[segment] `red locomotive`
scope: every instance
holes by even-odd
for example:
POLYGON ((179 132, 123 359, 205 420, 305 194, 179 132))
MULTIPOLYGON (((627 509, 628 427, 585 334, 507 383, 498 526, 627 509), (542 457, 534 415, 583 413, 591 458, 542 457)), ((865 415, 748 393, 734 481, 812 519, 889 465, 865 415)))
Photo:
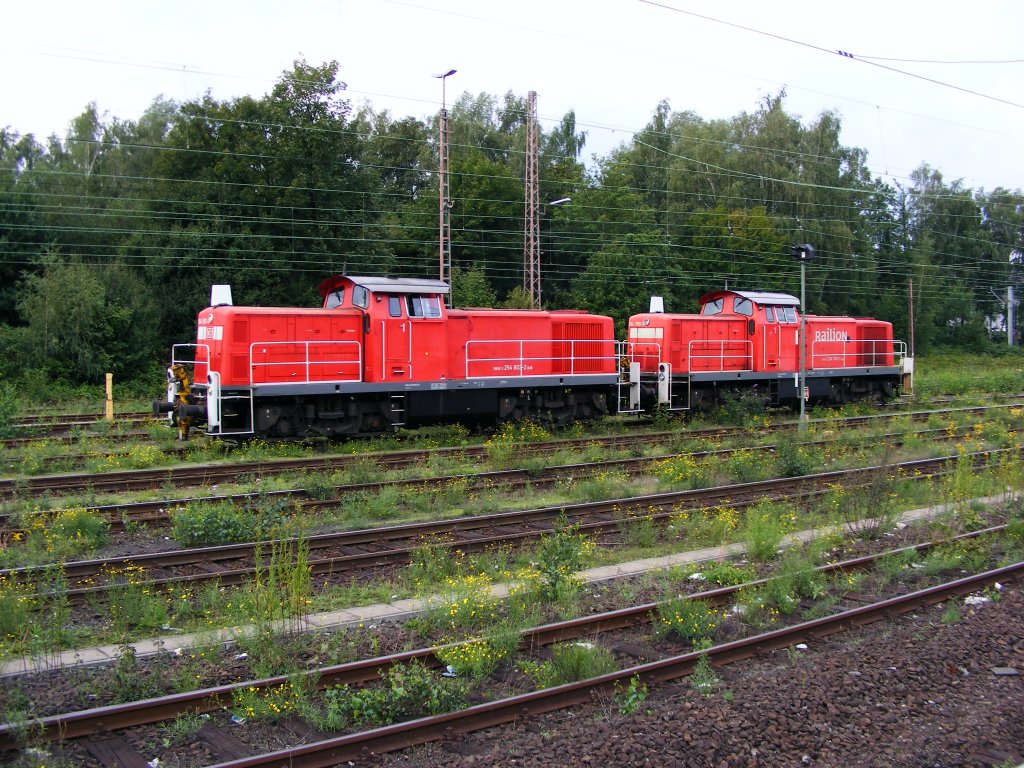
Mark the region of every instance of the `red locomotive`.
POLYGON ((455 421, 469 423, 532 418, 562 423, 599 416, 615 410, 609 397, 619 377, 612 318, 571 311, 448 310, 443 299, 449 288, 442 280, 336 276, 321 282, 322 309, 239 307, 216 301, 198 315, 197 343, 173 347, 167 401, 154 403, 156 412, 170 412, 184 438, 191 424, 205 422, 207 434, 235 438, 258 437, 285 438, 378 434, 396 427, 455 421), (194 384, 189 383, 186 367, 192 365, 194 384))
MULTIPOLYGON (((174 345, 166 400, 154 403, 155 412, 169 414, 184 439, 192 424, 206 424, 206 434, 234 439, 332 437, 377 434, 399 427, 448 422, 476 424, 529 418, 562 425, 607 414, 711 408, 726 393, 757 391, 770 404, 797 402, 800 358, 798 299, 782 293, 718 291, 702 296, 700 315, 651 313, 630 317, 626 342, 615 341, 612 318, 576 311, 450 309, 445 306, 446 282, 426 279, 333 276, 319 285, 324 304, 318 309, 242 307, 215 298, 198 316, 197 343, 174 345)), ((838 404, 862 395, 888 397, 909 381, 912 365, 888 323, 872 318, 807 316, 804 351, 808 399, 838 404)))
MULTIPOLYGON (((629 411, 649 410, 656 405, 670 409, 706 410, 719 402, 723 393, 755 392, 771 405, 798 401, 801 360, 799 299, 782 293, 719 290, 700 297, 700 314, 669 314, 653 312, 631 316, 628 325, 628 352, 632 365, 629 411)), ((894 342, 890 323, 869 318, 805 315, 806 339, 803 352, 807 400, 837 405, 858 398, 877 396, 886 399, 905 385, 908 391, 913 368, 902 342, 894 342)))

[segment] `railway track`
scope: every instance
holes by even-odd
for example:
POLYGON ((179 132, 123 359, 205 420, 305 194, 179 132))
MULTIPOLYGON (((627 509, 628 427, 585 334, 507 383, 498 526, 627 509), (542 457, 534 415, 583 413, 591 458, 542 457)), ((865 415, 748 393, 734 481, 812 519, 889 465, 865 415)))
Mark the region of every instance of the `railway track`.
MULTIPOLYGON (((339 485, 328 488, 320 487, 313 493, 304 488, 158 500, 82 507, 88 511, 104 518, 112 530, 119 531, 139 524, 167 526, 171 509, 197 503, 213 504, 228 502, 240 506, 248 504, 287 504, 296 511, 309 511, 336 506, 344 498, 392 489, 414 492, 455 487, 464 488, 467 493, 497 488, 510 492, 530 488, 550 487, 560 482, 584 479, 609 473, 632 477, 648 474, 656 462, 685 458, 700 461, 727 458, 748 448, 727 448, 638 458, 616 459, 530 469, 497 470, 468 474, 432 476, 339 485)), ((959 431, 953 434, 945 429, 927 429, 904 433, 891 433, 875 437, 897 447, 910 435, 916 438, 934 437, 942 441, 954 440, 962 435, 959 431)), ((0 513, 0 541, 9 541, 12 535, 26 530, 13 524, 15 516, 22 527, 35 516, 53 514, 49 511, 17 515, 0 513)), ((759 451, 776 452, 777 445, 758 445, 759 451)), ((806 446, 826 446, 830 441, 807 441, 806 446)))
MULTIPOLYGON (((491 727, 518 718, 585 703, 597 692, 623 688, 631 679, 653 684, 689 675, 703 657, 717 667, 894 616, 978 590, 990 584, 1020 578, 1024 562, 882 600, 867 600, 860 594, 852 594, 851 607, 830 616, 715 645, 705 651, 659 653, 628 641, 634 631, 651 625, 659 604, 647 603, 528 629, 520 635, 519 652, 533 654, 553 644, 586 639, 612 647, 623 661, 618 671, 583 681, 490 701, 460 711, 345 735, 318 734, 312 743, 264 754, 238 754, 238 741, 223 731, 230 723, 211 723, 199 735, 225 768, 280 765, 326 766, 357 759, 366 752, 392 751, 473 730, 491 727)), ((35 741, 79 742, 105 765, 143 765, 145 760, 115 733, 124 729, 156 723, 184 714, 213 713, 231 706, 239 690, 264 691, 290 684, 296 678, 282 676, 199 689, 191 692, 39 718, 31 725, 35 741), (96 749, 96 734, 102 734, 107 747, 96 749)), ((444 666, 438 655, 445 646, 437 646, 309 670, 303 674, 318 691, 335 686, 372 684, 394 667, 416 661, 433 668, 444 666)), ((824 576, 869 569, 880 559, 912 551, 921 552, 950 542, 928 542, 819 567, 824 576)), ((767 578, 755 582, 690 594, 689 599, 701 599, 720 606, 733 600, 738 592, 765 585, 767 578)), ((25 729, 7 725, 0 727, 0 749, 12 750, 23 743, 25 729)), ((995 527, 956 538, 962 540, 997 532, 995 527)), ((296 741, 294 723, 284 729, 296 741)))
MULTIPOLYGON (((482 460, 489 456, 486 444, 454 447, 374 453, 331 455, 234 463, 227 462, 101 473, 78 473, 0 479, 0 500, 82 492, 128 492, 158 488, 168 484, 178 487, 196 487, 236 481, 240 476, 264 477, 290 473, 341 471, 359 462, 372 462, 383 469, 399 469, 426 463, 429 459, 482 460)), ((742 427, 700 429, 699 430, 633 433, 596 437, 558 440, 522 444, 518 454, 523 457, 596 447, 607 449, 633 450, 680 439, 705 439, 720 438, 750 432, 742 427)), ((851 417, 842 420, 844 426, 861 426, 898 418, 926 420, 937 415, 980 414, 993 409, 1013 408, 1015 404, 851 417)), ((793 422, 773 426, 769 431, 794 430, 797 425, 793 422)))
MULTIPOLYGON (((255 576, 258 556, 264 558, 273 547, 307 548, 310 574, 337 580, 350 580, 353 574, 405 565, 426 542, 440 549, 473 553, 511 546, 517 548, 551 534, 562 524, 577 525, 580 533, 603 540, 620 536, 640 519, 662 526, 681 511, 705 508, 725 503, 738 509, 767 499, 798 498, 805 500, 827 492, 840 485, 848 487, 874 482, 882 474, 898 473, 922 480, 948 471, 959 458, 950 456, 879 466, 688 491, 680 491, 578 504, 359 530, 319 534, 307 538, 177 550, 95 560, 64 563, 62 596, 72 607, 87 606, 101 599, 112 599, 124 588, 125 574, 131 572, 133 587, 163 590, 183 585, 195 589, 207 584, 236 588, 255 576)), ((45 567, 0 570, 0 578, 31 584, 35 575, 45 572, 45 567)), ((976 467, 994 456, 1016 454, 1008 450, 970 456, 976 467)))

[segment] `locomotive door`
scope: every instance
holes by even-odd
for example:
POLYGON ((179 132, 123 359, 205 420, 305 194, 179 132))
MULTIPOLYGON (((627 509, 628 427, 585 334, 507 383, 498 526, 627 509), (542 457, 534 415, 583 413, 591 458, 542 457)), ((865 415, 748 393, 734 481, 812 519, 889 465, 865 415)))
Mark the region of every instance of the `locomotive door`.
POLYGON ((767 313, 772 312, 771 308, 766 308, 766 321, 763 325, 762 333, 765 371, 778 370, 780 365, 780 351, 781 347, 780 328, 773 316, 771 321, 767 323, 767 313))
POLYGON ((383 329, 383 380, 403 380, 411 378, 411 331, 410 322, 404 313, 400 296, 387 296, 388 310, 387 317, 382 321, 383 329))

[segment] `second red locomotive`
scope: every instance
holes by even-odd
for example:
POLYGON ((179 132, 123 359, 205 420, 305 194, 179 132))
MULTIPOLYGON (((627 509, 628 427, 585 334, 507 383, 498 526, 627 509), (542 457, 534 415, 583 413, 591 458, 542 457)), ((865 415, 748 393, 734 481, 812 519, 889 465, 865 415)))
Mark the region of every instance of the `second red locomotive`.
MULTIPOLYGON (((675 410, 707 410, 720 402, 724 393, 756 393, 770 405, 798 402, 801 358, 799 299, 784 293, 719 290, 700 297, 700 314, 669 314, 653 312, 631 316, 628 325, 628 353, 633 367, 629 410, 645 411, 657 406, 675 410)), ((913 367, 902 342, 893 341, 891 323, 870 318, 806 315, 804 348, 805 398, 816 403, 839 404, 866 397, 890 398, 897 391, 909 390, 913 367)))

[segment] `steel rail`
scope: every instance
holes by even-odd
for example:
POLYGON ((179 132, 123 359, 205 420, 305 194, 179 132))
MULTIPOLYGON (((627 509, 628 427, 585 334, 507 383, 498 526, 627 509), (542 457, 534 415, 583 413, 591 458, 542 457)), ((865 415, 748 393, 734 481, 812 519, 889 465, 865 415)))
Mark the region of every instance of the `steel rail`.
MULTIPOLYGON (((751 448, 741 447, 622 459, 613 459, 577 464, 551 466, 540 469, 507 469, 464 474, 385 480, 333 486, 334 495, 328 499, 311 498, 309 490, 298 488, 261 492, 253 492, 82 507, 87 511, 104 516, 113 529, 123 528, 129 523, 166 521, 170 509, 193 503, 243 503, 256 500, 297 500, 293 502, 302 509, 335 506, 342 497, 387 489, 425 490, 457 483, 463 484, 468 492, 498 486, 510 489, 547 486, 568 478, 579 479, 610 471, 619 471, 631 475, 643 475, 654 462, 686 457, 704 461, 714 458, 726 458, 751 448)), ((948 437, 948 430, 935 428, 903 433, 890 433, 873 437, 898 446, 908 434, 918 437, 941 435, 948 437)), ((11 527, 10 523, 16 515, 0 513, 0 534, 24 532, 24 528, 11 527)), ((54 514, 52 509, 17 516, 22 521, 36 516, 54 514)), ((769 444, 756 446, 760 451, 777 452, 778 446, 769 444)), ((831 444, 827 439, 804 444, 822 446, 831 444)))
MULTIPOLYGON (((201 485, 235 479, 241 474, 271 475, 299 471, 335 471, 360 460, 371 460, 384 467, 393 468, 415 465, 433 457, 475 458, 487 456, 487 446, 476 445, 383 453, 350 454, 256 461, 239 464, 230 462, 102 473, 72 473, 32 477, 0 478, 0 498, 10 498, 19 494, 55 493, 87 490, 96 491, 125 491, 157 488, 167 483, 201 485)), ((734 427, 678 432, 672 431, 569 439, 522 444, 521 453, 553 452, 597 446, 626 449, 660 440, 695 439, 742 434, 749 431, 741 427, 734 427)), ((849 417, 841 422, 850 426, 897 418, 921 419, 944 414, 967 413, 976 414, 995 409, 1016 407, 1011 405, 999 405, 849 417)), ((778 431, 795 429, 796 423, 787 422, 771 428, 778 431)))
MULTIPOLYGON (((302 540, 311 550, 337 549, 344 553, 308 560, 311 575, 329 575, 365 568, 407 563, 425 538, 460 535, 459 539, 435 541, 431 545, 444 549, 480 552, 500 545, 534 540, 550 533, 561 519, 578 524, 580 533, 595 535, 618 531, 636 521, 639 513, 647 520, 664 521, 682 508, 691 509, 722 500, 739 506, 745 498, 750 503, 789 492, 805 496, 817 490, 822 492, 851 479, 867 482, 881 474, 904 470, 923 478, 942 471, 960 457, 940 457, 896 464, 834 471, 794 478, 783 478, 711 488, 670 492, 587 503, 542 508, 316 535, 302 540), (375 547, 369 551, 350 551, 361 546, 375 547), (497 529, 497 534, 482 534, 478 531, 497 529)), ((184 565, 253 559, 258 546, 265 551, 273 542, 252 542, 239 544, 177 550, 63 564, 63 577, 81 580, 132 566, 150 571, 184 565)), ((193 585, 215 582, 222 586, 240 586, 256 571, 254 566, 200 571, 179 576, 134 580, 135 586, 162 589, 186 581, 193 585)), ((64 588, 61 594, 73 605, 80 605, 97 596, 118 589, 117 582, 64 588)), ((0 570, 1 577, 21 580, 45 569, 45 565, 0 570)), ((280 540, 283 545, 298 546, 299 538, 280 540)), ((972 457, 980 460, 993 452, 985 452, 972 457)))
POLYGON ((496 726, 526 717, 584 704, 597 692, 612 690, 635 678, 646 684, 659 683, 690 675, 704 656, 715 666, 722 666, 810 639, 815 639, 905 613, 921 607, 975 591, 994 582, 1019 578, 1024 568, 1023 562, 951 582, 752 637, 725 643, 709 648, 634 666, 594 678, 473 706, 466 709, 437 716, 427 717, 264 754, 219 763, 209 768, 261 768, 265 766, 288 766, 292 768, 328 768, 342 761, 355 760, 368 753, 388 752, 449 738, 455 735, 496 726))
MULTIPOLYGON (((230 705, 234 692, 248 688, 269 689, 289 682, 291 675, 271 677, 216 686, 183 693, 39 718, 32 721, 32 737, 48 741, 81 738, 97 733, 159 722, 187 712, 198 713, 212 712, 230 705)), ((529 651, 552 644, 650 623, 661 603, 652 602, 543 625, 522 631, 519 645, 519 651, 529 651)), ((443 665, 437 654, 461 643, 450 643, 310 670, 301 674, 316 680, 316 687, 320 690, 338 685, 357 685, 380 679, 382 673, 393 666, 415 660, 433 667, 443 665)), ((1000 525, 968 533, 942 541, 930 541, 820 566, 813 570, 827 575, 868 568, 881 559, 911 551, 922 552, 950 542, 976 538, 1004 530, 1006 526, 1000 525)), ((770 577, 738 585, 728 586, 687 595, 688 600, 704 599, 720 605, 741 590, 763 586, 770 577)), ((24 728, 4 723, 0 728, 0 749, 14 749, 21 745, 24 728)))

